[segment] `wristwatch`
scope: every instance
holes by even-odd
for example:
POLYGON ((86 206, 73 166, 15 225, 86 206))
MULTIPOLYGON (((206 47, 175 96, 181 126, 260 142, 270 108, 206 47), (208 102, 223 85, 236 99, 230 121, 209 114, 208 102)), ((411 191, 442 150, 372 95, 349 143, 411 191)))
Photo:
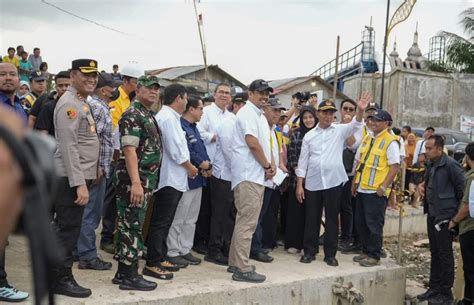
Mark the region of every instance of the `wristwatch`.
POLYGON ((267 170, 271 169, 271 163, 269 163, 267 167, 264 167, 265 170, 267 170))
POLYGON ((452 222, 456 225, 460 224, 453 219, 451 219, 451 223, 452 222))

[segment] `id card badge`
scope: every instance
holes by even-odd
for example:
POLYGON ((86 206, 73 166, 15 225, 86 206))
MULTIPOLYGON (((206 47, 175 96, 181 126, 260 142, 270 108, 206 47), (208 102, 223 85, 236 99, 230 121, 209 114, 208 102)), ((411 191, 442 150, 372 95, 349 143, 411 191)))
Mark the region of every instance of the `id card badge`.
POLYGON ((469 207, 470 217, 473 218, 474 218, 474 181, 472 181, 470 186, 469 193, 469 207))

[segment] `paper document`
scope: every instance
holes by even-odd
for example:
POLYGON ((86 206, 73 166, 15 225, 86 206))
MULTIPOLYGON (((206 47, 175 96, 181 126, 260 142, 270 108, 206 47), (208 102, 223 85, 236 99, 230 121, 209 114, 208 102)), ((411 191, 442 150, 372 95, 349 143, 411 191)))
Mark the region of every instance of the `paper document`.
POLYGON ((280 168, 277 168, 275 176, 273 178, 273 182, 278 186, 279 186, 283 183, 284 179, 288 176, 288 174, 283 172, 280 168))

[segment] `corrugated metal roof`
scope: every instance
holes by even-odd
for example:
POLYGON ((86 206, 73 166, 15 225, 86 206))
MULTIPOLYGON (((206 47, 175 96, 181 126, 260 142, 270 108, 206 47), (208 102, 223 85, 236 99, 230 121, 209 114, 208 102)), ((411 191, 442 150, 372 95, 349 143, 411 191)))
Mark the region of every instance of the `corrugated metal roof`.
POLYGON ((313 78, 316 78, 313 76, 307 76, 303 77, 299 77, 276 80, 273 80, 268 83, 274 88, 274 93, 277 94, 299 84, 307 81, 313 78))
POLYGON ((182 76, 185 75, 204 69, 206 67, 203 65, 196 65, 194 66, 185 66, 173 67, 161 69, 146 71, 147 75, 148 74, 154 75, 161 79, 173 80, 182 76))

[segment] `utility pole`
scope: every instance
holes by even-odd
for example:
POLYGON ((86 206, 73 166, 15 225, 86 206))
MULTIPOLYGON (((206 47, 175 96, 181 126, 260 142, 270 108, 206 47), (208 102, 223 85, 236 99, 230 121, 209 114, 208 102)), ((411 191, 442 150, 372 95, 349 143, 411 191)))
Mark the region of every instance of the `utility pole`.
POLYGON ((340 37, 338 34, 337 38, 336 53, 335 73, 334 77, 333 96, 333 102, 336 103, 337 86, 338 80, 338 75, 339 57, 340 41, 340 37))
POLYGON ((379 105, 382 110, 383 107, 384 91, 385 73, 386 57, 386 53, 388 37, 389 18, 390 12, 390 0, 387 0, 387 1, 386 22, 383 48, 383 55, 382 72, 381 93, 380 101, 379 105))
POLYGON ((209 78, 207 60, 206 49, 203 31, 202 28, 203 27, 202 14, 198 14, 197 10, 196 1, 197 0, 193 0, 194 8, 197 22, 202 51, 205 68, 205 73, 206 89, 208 94, 209 92, 209 78))

